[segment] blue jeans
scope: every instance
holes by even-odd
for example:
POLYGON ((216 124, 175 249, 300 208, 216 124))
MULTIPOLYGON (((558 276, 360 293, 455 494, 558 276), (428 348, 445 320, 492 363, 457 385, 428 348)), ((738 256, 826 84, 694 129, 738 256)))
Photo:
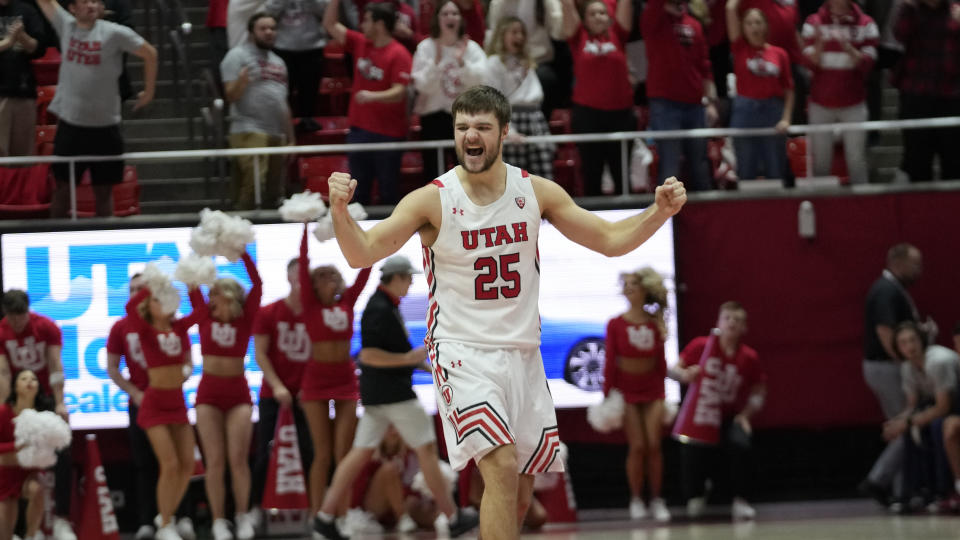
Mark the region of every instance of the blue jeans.
MULTIPOLYGON (((658 183, 662 184, 665 179, 671 176, 680 176, 680 157, 686 157, 687 168, 691 175, 689 179, 683 179, 688 190, 695 191, 713 189, 707 159, 707 147, 706 140, 702 138, 694 139, 656 139, 656 146, 659 158, 658 173, 658 183)), ((689 104, 661 98, 649 99, 650 107, 650 129, 654 131, 706 128, 705 110, 701 104, 689 104)))
MULTIPOLYGON (((401 165, 402 152, 398 150, 368 152, 355 152, 348 154, 349 165, 351 176, 358 181, 355 197, 356 201, 364 205, 371 205, 371 194, 374 180, 378 181, 378 204, 389 205, 396 204, 399 200, 397 189, 401 165)), ((399 142, 405 139, 378 134, 351 126, 346 142, 350 144, 392 142, 399 142)))
MULTIPOLYGON (((783 179, 786 174, 786 142, 784 136, 770 136, 768 137, 735 137, 733 141, 737 160, 737 172, 740 180, 752 180, 761 175, 770 179, 783 179)), ((738 96, 734 99, 731 120, 731 128, 766 128, 775 126, 782 118, 784 102, 782 98, 755 99, 738 96)))

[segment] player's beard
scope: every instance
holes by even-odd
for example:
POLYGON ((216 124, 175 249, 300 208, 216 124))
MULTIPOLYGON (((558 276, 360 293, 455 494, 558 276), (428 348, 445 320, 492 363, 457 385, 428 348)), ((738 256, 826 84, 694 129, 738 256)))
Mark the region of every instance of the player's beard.
POLYGON ((488 171, 499 158, 502 146, 502 135, 499 135, 493 152, 484 145, 485 158, 480 168, 472 170, 467 164, 465 150, 465 143, 456 147, 456 152, 459 163, 468 173, 475 174, 479 174, 488 171))

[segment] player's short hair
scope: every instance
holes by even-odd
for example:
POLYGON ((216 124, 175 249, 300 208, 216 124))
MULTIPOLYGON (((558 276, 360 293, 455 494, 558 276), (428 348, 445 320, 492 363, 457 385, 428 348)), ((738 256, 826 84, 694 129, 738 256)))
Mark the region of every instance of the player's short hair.
POLYGON ((387 31, 393 33, 397 19, 397 14, 394 5, 388 2, 374 2, 365 5, 365 11, 370 13, 372 22, 382 21, 387 31))
POLYGON ((265 12, 261 11, 260 12, 254 13, 248 20, 247 26, 248 32, 252 33, 257 22, 258 21, 263 18, 268 18, 273 19, 276 24, 277 20, 275 16, 265 12))
POLYGON ((719 312, 730 311, 737 311, 742 312, 746 317, 747 312, 743 305, 737 301, 727 301, 720 305, 719 312))
POLYGON ((28 293, 19 289, 11 289, 3 294, 2 301, 0 301, 4 314, 23 314, 29 311, 30 302, 28 293))
POLYGON ((888 266, 897 261, 901 261, 907 258, 912 250, 916 250, 917 248, 911 244, 904 242, 896 244, 888 249, 886 261, 888 266))
POLYGON ((299 263, 299 259, 298 257, 294 257, 289 260, 286 267, 288 272, 294 267, 298 265, 299 263))
POLYGON ((506 97, 498 90, 492 87, 484 85, 478 85, 467 89, 456 98, 451 108, 451 113, 455 122, 458 113, 472 114, 491 113, 497 118, 501 129, 511 121, 511 106, 506 97))

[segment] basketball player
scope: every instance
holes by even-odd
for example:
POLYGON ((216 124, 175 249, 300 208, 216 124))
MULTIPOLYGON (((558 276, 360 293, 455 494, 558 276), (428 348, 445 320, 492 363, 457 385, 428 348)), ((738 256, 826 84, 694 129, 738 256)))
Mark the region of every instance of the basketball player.
POLYGON ((484 85, 467 90, 452 104, 456 149, 460 165, 402 199, 390 217, 366 232, 348 215, 346 207, 358 184, 345 173, 335 173, 329 178, 331 211, 338 243, 350 266, 366 267, 398 250, 416 231, 420 234, 430 298, 425 342, 433 365, 439 412, 444 418, 444 434, 452 467, 459 470, 475 459, 485 484, 480 511, 480 536, 499 540, 519 537, 519 524, 530 503, 535 473, 562 470, 555 412, 538 347, 540 342, 538 302, 539 286, 538 229, 544 217, 572 241, 609 256, 623 255, 638 247, 683 206, 687 198, 684 185, 673 177, 657 188, 654 204, 642 213, 612 224, 581 208, 556 184, 504 163, 501 157, 502 141, 509 131, 511 105, 500 92, 484 85))

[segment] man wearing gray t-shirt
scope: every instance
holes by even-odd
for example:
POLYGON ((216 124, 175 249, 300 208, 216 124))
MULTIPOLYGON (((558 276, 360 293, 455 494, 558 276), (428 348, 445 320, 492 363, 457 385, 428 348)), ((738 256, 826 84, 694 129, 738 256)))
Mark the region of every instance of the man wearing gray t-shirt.
MULTIPOLYGON (((60 156, 93 155, 121 155, 124 151, 120 130, 121 108, 118 80, 123 70, 123 53, 130 53, 144 60, 144 90, 138 95, 134 110, 138 110, 151 102, 154 96, 157 67, 157 50, 131 29, 99 18, 105 9, 101 0, 72 0, 67 12, 54 0, 38 0, 38 5, 59 36, 62 57, 56 94, 48 109, 59 117, 54 143, 54 154, 60 156)), ((78 162, 75 166, 75 179, 78 183, 89 168, 96 201, 96 214, 101 217, 113 214, 112 186, 122 181, 124 164, 122 160, 99 162, 78 162)), ((68 216, 70 171, 67 163, 53 165, 56 187, 51 206, 52 217, 68 216)))
MULTIPOLYGON (((276 38, 276 18, 263 12, 252 15, 248 23, 249 36, 247 41, 229 51, 219 66, 226 99, 231 105, 230 113, 231 119, 229 141, 231 148, 256 148, 292 144, 294 140, 290 110, 287 102, 288 88, 287 68, 282 59, 272 51, 276 38)), ((236 210, 248 210, 255 208, 255 183, 260 182, 261 199, 263 207, 275 207, 282 194, 285 155, 243 156, 234 160, 232 199, 236 210), (259 179, 255 179, 254 157, 259 161, 259 179)))

